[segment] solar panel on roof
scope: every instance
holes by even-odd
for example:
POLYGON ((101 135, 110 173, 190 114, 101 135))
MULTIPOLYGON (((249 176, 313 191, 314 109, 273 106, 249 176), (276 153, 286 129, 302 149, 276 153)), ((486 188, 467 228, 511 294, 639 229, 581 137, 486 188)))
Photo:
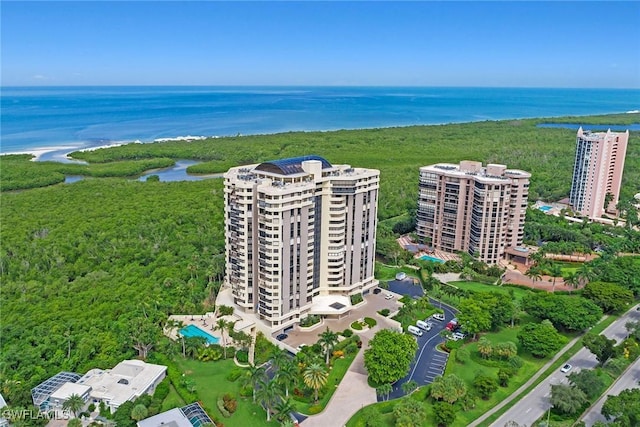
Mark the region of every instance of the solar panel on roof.
POLYGON ((290 158, 275 160, 261 163, 254 169, 258 170, 286 175, 290 175, 304 172, 302 168, 302 162, 310 160, 316 160, 322 162, 322 168, 325 169, 332 168, 332 166, 325 158, 315 155, 311 155, 309 156, 305 156, 290 158))

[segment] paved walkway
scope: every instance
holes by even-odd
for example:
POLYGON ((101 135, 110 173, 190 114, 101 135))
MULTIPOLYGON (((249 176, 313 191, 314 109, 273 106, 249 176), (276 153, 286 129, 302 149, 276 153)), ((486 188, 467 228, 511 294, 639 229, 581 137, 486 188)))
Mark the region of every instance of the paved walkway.
POLYGON ((300 424, 304 427, 333 427, 344 426, 347 422, 357 411, 366 406, 377 402, 377 396, 375 390, 368 385, 367 380, 368 375, 364 363, 364 350, 368 347, 368 343, 373 337, 377 331, 395 327, 391 324, 386 324, 385 319, 377 318, 378 322, 376 326, 365 332, 359 334, 362 340, 362 348, 354 360, 337 389, 322 413, 312 416, 310 416, 300 424))

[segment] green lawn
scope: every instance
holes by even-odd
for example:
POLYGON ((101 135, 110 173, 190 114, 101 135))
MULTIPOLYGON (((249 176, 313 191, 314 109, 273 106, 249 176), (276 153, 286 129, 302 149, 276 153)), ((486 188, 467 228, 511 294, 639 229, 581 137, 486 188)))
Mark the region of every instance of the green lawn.
POLYGON ((449 286, 450 285, 457 287, 464 290, 473 291, 479 291, 488 292, 486 291, 497 292, 507 294, 513 293, 515 299, 519 301, 526 295, 530 294, 531 291, 517 287, 505 286, 500 286, 485 284, 477 282, 469 281, 459 281, 457 282, 449 282, 449 286))
MULTIPOLYGON (((345 357, 341 359, 335 359, 327 380, 327 384, 321 392, 318 404, 323 408, 327 405, 330 399, 355 358, 356 354, 350 355, 345 355, 345 357)), ((309 408, 315 404, 311 403, 304 403, 299 401, 293 400, 296 410, 304 414, 309 414, 309 408)))
MULTIPOLYGON (((541 382, 547 377, 560 368, 563 364, 580 350, 583 346, 580 340, 578 341, 560 357, 535 381, 508 405, 506 405, 482 423, 480 426, 488 426, 500 417, 504 413, 507 411, 523 397, 536 387, 541 382)), ((589 331, 595 334, 599 334, 618 318, 614 316, 606 316, 597 324, 589 331)))
POLYGON ((206 362, 177 358, 176 362, 184 374, 193 379, 198 397, 207 411, 214 417, 222 422, 226 427, 267 426, 279 426, 277 421, 266 422, 266 412, 258 405, 253 403, 251 397, 244 398, 239 395, 241 384, 241 378, 232 383, 225 378, 232 369, 236 367, 232 360, 224 360, 213 362, 206 362), (226 393, 232 393, 236 398, 238 403, 236 412, 228 418, 223 417, 217 408, 216 400, 226 393))
POLYGON ((181 407, 187 404, 180 396, 176 391, 174 387, 170 383, 170 389, 169 393, 163 402, 161 410, 164 412, 177 407, 181 407))
MULTIPOLYGON (((525 363, 509 381, 509 386, 505 388, 501 387, 487 400, 477 399, 476 407, 468 411, 461 411, 452 426, 464 427, 510 395, 522 385, 544 365, 548 359, 537 359, 518 348, 518 354, 525 363)), ((496 378, 499 367, 486 366, 478 355, 477 342, 466 344, 471 356, 464 365, 456 362, 454 357, 450 357, 447 364, 446 373, 453 373, 464 380, 469 387, 478 371, 496 378)), ((506 327, 496 332, 482 334, 494 344, 501 342, 511 341, 518 344, 517 335, 521 327, 517 326, 513 328, 506 327)))
POLYGON ((390 280, 395 280, 395 277, 398 272, 405 272, 408 276, 413 277, 417 279, 419 274, 417 270, 407 267, 399 267, 386 265, 376 261, 375 270, 375 278, 379 280, 389 281, 390 280))

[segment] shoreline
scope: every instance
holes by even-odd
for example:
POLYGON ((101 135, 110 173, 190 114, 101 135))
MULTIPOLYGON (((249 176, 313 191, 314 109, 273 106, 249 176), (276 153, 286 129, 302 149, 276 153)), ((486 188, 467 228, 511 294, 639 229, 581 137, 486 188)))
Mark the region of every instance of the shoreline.
MULTIPOLYGON (((68 157, 69 154, 75 151, 83 152, 109 148, 113 148, 130 144, 145 144, 171 142, 183 142, 232 137, 234 135, 221 136, 217 135, 207 136, 201 136, 185 135, 175 137, 157 138, 147 141, 143 141, 139 139, 131 141, 121 141, 109 142, 102 145, 88 146, 84 147, 82 142, 75 145, 68 145, 37 147, 30 149, 16 151, 0 152, 0 156, 11 155, 20 155, 29 154, 33 156, 32 161, 85 162, 68 157), (48 156, 53 153, 58 153, 60 154, 48 156)), ((483 122, 481 121, 469 121, 438 123, 432 123, 415 125, 370 127, 342 129, 312 130, 282 131, 270 133, 261 133, 239 134, 236 136, 269 135, 273 135, 281 133, 298 132, 332 132, 340 130, 360 130, 418 126, 439 126, 483 122)), ((603 115, 632 114, 640 113, 640 110, 628 110, 628 111, 612 113, 605 113, 583 116, 568 116, 571 117, 586 117, 603 115)), ((490 120, 491 121, 520 120, 543 119, 552 119, 555 117, 526 117, 522 118, 513 118, 490 120)), ((636 126, 640 125, 635 123, 628 125, 616 125, 621 127, 628 126, 636 126)), ((559 122, 568 126, 575 125, 575 123, 567 123, 559 122)), ((592 126, 603 126, 595 124, 592 126)), ((551 128, 555 126, 547 126, 551 128)))
POLYGON ((143 144, 158 143, 176 141, 189 141, 204 140, 209 138, 216 139, 220 136, 197 136, 187 135, 168 138, 160 138, 145 142, 138 139, 133 141, 124 141, 110 142, 106 144, 86 147, 79 145, 67 145, 38 147, 31 149, 18 151, 0 152, 0 156, 11 155, 33 155, 32 161, 49 161, 86 163, 86 162, 68 157, 69 154, 75 151, 84 152, 117 147, 130 144, 143 144), (42 158, 44 157, 52 157, 50 158, 42 158))

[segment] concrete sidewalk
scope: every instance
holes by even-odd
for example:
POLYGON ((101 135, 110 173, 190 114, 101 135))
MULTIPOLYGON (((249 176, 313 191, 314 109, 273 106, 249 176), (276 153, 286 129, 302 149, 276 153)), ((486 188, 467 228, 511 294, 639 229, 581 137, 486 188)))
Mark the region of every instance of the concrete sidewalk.
POLYGON ((368 346, 369 341, 373 336, 375 328, 376 332, 379 328, 377 327, 360 335, 362 342, 362 348, 354 360, 323 412, 317 415, 310 416, 300 424, 304 427, 311 427, 344 426, 351 417, 359 410, 365 406, 377 402, 377 398, 375 390, 368 385, 367 380, 368 375, 364 366, 364 351, 368 346))

